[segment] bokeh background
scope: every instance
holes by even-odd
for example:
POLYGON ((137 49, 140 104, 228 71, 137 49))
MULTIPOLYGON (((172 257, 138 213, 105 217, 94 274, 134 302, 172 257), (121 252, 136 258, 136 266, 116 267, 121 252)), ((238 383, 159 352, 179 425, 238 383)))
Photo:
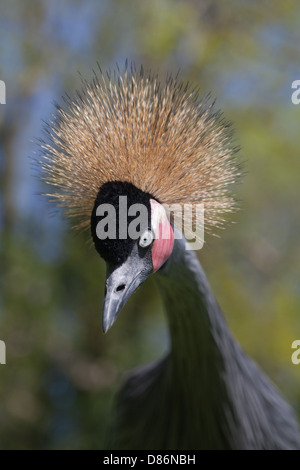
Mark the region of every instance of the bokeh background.
POLYGON ((40 195, 44 188, 31 161, 37 147, 35 141, 42 136, 43 120, 49 121, 54 110, 53 101, 61 102, 63 93, 74 94, 81 86, 80 72, 88 80, 98 61, 104 70, 129 60, 158 72, 162 76, 180 70, 180 78, 200 87, 204 94, 211 91, 227 118, 234 122, 237 144, 242 147, 241 156, 245 163, 246 174, 237 190, 242 210, 234 216, 235 223, 220 233, 220 238, 208 237, 199 257, 231 328, 243 347, 264 369, 299 413, 300 409, 300 367, 291 363, 291 342, 300 338, 300 251, 299 242, 300 220, 299 198, 300 184, 300 107, 291 103, 292 81, 300 78, 300 12, 298 1, 208 0, 82 0, 47 2, 43 0, 0 0, 0 79, 6 82, 6 105, 0 105, 0 212, 1 246, 0 339, 6 342, 8 364, 0 366, 0 449, 103 448, 112 403, 125 371, 160 356, 168 348, 168 335, 162 305, 154 280, 150 279, 132 298, 109 333, 104 336, 101 330, 101 313, 104 285, 104 264, 84 236, 71 231, 61 212, 40 195))

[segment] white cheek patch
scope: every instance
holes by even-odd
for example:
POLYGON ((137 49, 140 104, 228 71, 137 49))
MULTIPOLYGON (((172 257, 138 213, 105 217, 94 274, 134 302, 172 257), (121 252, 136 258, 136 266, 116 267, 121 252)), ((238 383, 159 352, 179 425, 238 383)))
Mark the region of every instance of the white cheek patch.
POLYGON ((151 210, 151 227, 154 234, 155 239, 152 248, 152 256, 153 272, 157 271, 165 262, 168 259, 172 252, 174 244, 174 233, 172 228, 169 222, 166 212, 163 206, 156 201, 150 198, 151 210))

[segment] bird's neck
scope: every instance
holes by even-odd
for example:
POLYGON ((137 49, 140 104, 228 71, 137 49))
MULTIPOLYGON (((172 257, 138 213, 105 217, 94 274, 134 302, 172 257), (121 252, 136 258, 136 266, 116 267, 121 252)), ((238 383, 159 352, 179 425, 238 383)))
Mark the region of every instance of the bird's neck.
MULTIPOLYGON (((218 429, 219 423, 227 423, 224 414, 230 403, 224 381, 225 358, 221 346, 230 350, 234 344, 217 302, 212 293, 196 255, 193 251, 187 249, 187 242, 184 238, 175 240, 174 250, 167 264, 160 270, 158 281, 164 302, 169 324, 171 341, 171 350, 168 359, 170 381, 176 390, 176 399, 186 404, 186 416, 194 412, 199 413, 199 435, 204 435, 200 430, 209 429, 212 434, 211 438, 216 444, 226 433, 226 429, 218 429), (212 415, 216 418, 212 427, 212 415), (193 399, 197 402, 192 404, 193 399)), ((223 445, 227 441, 223 439, 223 445)))
POLYGON ((165 306, 169 324, 171 340, 171 352, 173 360, 177 362, 176 366, 177 370, 184 369, 186 373, 188 366, 194 367, 195 364, 191 364, 193 357, 197 362, 197 366, 203 370, 207 368, 211 369, 216 361, 219 366, 220 356, 217 352, 216 336, 220 326, 225 326, 224 333, 230 335, 217 302, 211 290, 204 273, 194 251, 188 249, 188 244, 185 239, 175 239, 174 250, 168 262, 159 273, 159 285, 165 306))

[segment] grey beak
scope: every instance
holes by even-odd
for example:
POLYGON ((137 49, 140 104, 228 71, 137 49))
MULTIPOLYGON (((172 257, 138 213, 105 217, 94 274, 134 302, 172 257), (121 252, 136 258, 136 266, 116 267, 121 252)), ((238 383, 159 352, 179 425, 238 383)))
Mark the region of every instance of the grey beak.
POLYGON ((137 249, 134 249, 125 262, 117 266, 106 263, 105 297, 104 302, 102 318, 102 325, 104 333, 106 333, 116 320, 121 310, 127 301, 135 291, 148 277, 152 271, 152 267, 151 256, 149 262, 149 256, 144 256, 144 253, 140 254, 137 249))

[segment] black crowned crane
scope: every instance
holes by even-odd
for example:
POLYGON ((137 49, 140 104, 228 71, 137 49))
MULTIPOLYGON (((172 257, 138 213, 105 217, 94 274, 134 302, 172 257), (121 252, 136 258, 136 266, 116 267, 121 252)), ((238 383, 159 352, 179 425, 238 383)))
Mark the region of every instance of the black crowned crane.
POLYGON ((155 76, 128 70, 105 78, 100 72, 90 84, 84 81, 82 92, 76 100, 67 99, 67 108, 58 108, 58 117, 49 127, 50 140, 42 145, 44 179, 58 189, 53 195, 66 208, 70 216, 76 216, 78 228, 90 228, 95 247, 106 263, 107 273, 103 314, 103 331, 108 331, 133 292, 153 273, 160 289, 168 320, 171 340, 169 353, 159 361, 138 369, 130 375, 119 394, 112 419, 109 448, 121 449, 300 449, 300 438, 295 414, 255 363, 244 353, 231 334, 194 251, 190 249, 178 226, 183 203, 193 208, 203 203, 205 214, 205 231, 212 231, 223 224, 224 214, 234 210, 233 185, 240 175, 235 149, 232 145, 230 128, 208 102, 199 98, 197 92, 169 77, 163 84, 155 76), (118 217, 123 215, 120 196, 126 196, 127 206, 140 204, 147 209, 147 217, 136 227, 140 237, 130 236, 128 226, 135 218, 131 212, 122 227, 118 217), (116 216, 115 236, 101 235, 99 226, 109 226, 110 218, 107 204, 114 209, 116 216), (175 207, 171 218, 166 207, 175 207))

